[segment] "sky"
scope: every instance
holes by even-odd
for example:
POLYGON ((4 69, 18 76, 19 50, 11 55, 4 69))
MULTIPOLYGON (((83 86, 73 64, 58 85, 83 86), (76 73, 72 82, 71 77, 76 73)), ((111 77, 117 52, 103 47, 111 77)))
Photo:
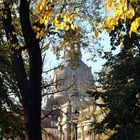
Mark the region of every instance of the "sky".
MULTIPOLYGON (((82 59, 87 65, 92 67, 92 72, 93 74, 97 72, 100 72, 102 69, 103 64, 107 61, 105 60, 100 57, 95 57, 95 60, 97 61, 90 61, 92 60, 87 61, 87 57, 88 58, 90 54, 86 54, 85 56, 85 54, 81 57, 84 59, 82 59)), ((110 41, 109 37, 107 33, 104 32, 99 36, 103 38, 103 40, 101 42, 101 46, 104 51, 110 51, 111 46, 110 45, 110 41)))

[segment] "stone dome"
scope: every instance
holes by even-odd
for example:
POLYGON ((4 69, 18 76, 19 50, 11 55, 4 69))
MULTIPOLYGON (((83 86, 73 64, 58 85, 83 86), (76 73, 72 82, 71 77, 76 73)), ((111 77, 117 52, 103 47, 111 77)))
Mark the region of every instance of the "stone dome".
POLYGON ((86 91, 91 90, 93 89, 94 83, 93 76, 91 72, 91 68, 86 65, 81 59, 81 55, 80 58, 77 60, 70 60, 69 57, 64 57, 64 59, 62 63, 60 65, 55 71, 54 69, 54 75, 53 82, 55 86, 53 87, 53 91, 56 92, 58 91, 58 93, 55 93, 54 96, 56 98, 60 97, 60 98, 69 96, 69 94, 77 92, 77 91, 82 94, 86 93, 86 91))

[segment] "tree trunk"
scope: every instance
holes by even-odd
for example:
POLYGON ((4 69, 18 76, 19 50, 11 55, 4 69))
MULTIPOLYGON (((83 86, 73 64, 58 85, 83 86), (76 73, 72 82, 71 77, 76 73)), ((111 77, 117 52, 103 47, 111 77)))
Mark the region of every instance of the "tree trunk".
MULTIPOLYGON (((42 66, 41 49, 40 51, 39 43, 36 38, 36 36, 33 30, 31 25, 29 13, 30 13, 29 8, 29 1, 25 0, 21 0, 20 5, 20 18, 21 26, 23 34, 25 41, 29 54, 30 73, 29 78, 29 99, 28 97, 29 102, 27 105, 25 100, 24 106, 25 108, 25 113, 26 127, 28 140, 41 140, 41 125, 40 127, 41 120, 40 115, 41 117, 41 82, 42 66)), ((25 99, 26 100, 27 100, 26 96, 25 99)))
MULTIPOLYGON (((20 50, 17 50, 13 47, 11 47, 11 59, 12 63, 15 73, 18 86, 20 93, 22 97, 23 106, 24 114, 25 126, 26 136, 26 140, 42 140, 41 129, 41 125, 40 127, 41 121, 41 84, 42 64, 41 51, 39 46, 39 42, 36 39, 35 34, 31 26, 29 15, 29 1, 25 0, 21 0, 20 7, 20 18, 23 35, 25 40, 25 44, 29 55, 29 65, 30 69, 29 78, 27 75, 25 70, 21 52, 20 50)), ((3 18, 3 23, 8 41, 10 42, 9 45, 15 45, 13 46, 19 45, 17 37, 15 34, 14 26, 12 25, 12 21, 11 12, 9 8, 10 2, 8 3, 4 2, 5 7, 3 11, 7 18, 3 18)))

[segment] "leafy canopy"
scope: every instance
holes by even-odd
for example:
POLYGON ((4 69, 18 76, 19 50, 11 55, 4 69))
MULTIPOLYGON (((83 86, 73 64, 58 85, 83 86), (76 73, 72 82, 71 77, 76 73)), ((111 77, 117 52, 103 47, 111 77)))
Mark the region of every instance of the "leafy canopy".
POLYGON ((129 0, 131 1, 125 0, 108 0, 108 4, 106 1, 105 6, 107 13, 106 20, 104 24, 103 23, 103 27, 107 30, 107 32, 111 33, 110 32, 115 29, 115 26, 118 26, 120 20, 124 22, 127 22, 129 20, 130 23, 131 21, 131 27, 129 31, 129 33, 130 37, 132 33, 134 33, 138 35, 140 35, 139 31, 140 25, 140 0, 129 0))
MULTIPOLYGON (((61 30, 61 31, 76 30, 78 34, 78 26, 75 22, 74 24, 74 20, 77 16, 78 12, 77 8, 76 11, 73 6, 68 5, 68 8, 66 8, 67 4, 62 1, 55 1, 51 0, 47 1, 45 0, 41 0, 43 1, 39 1, 36 5, 36 7, 34 13, 34 14, 37 18, 35 22, 37 22, 46 26, 48 26, 43 30, 42 30, 38 27, 34 26, 35 31, 37 31, 38 32, 36 37, 39 38, 41 38, 43 35, 44 32, 44 35, 48 35, 49 34, 49 30, 53 29, 52 28, 56 30, 56 31, 61 30)), ((67 1, 67 3, 72 3, 72 1, 67 1)))

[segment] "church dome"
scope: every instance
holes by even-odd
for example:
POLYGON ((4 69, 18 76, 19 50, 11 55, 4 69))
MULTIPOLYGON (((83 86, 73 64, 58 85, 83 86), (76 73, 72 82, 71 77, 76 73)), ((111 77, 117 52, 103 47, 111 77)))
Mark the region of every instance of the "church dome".
POLYGON ((77 60, 70 60, 69 57, 65 57, 63 61, 60 65, 54 72, 53 84, 54 82, 55 84, 54 88, 53 86, 53 91, 56 92, 58 91, 58 93, 54 94, 54 97, 60 97, 69 96, 69 94, 77 92, 77 91, 82 94, 86 93, 86 91, 91 90, 93 89, 94 83, 93 77, 91 72, 91 68, 86 65, 81 59, 81 55, 80 58, 77 60))

